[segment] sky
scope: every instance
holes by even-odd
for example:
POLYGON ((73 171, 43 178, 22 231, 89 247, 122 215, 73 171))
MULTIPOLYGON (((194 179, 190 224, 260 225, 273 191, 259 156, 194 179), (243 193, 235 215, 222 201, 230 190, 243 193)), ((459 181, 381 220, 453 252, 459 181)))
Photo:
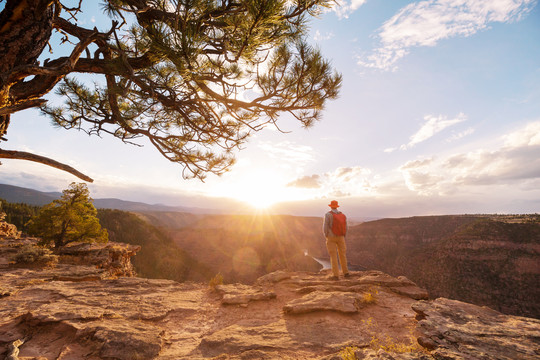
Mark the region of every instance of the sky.
MULTIPOLYGON (((321 121, 306 130, 291 118, 282 117, 278 124, 285 133, 269 127, 254 135, 236 156, 237 162, 229 172, 219 177, 210 174, 205 181, 183 179, 181 166, 169 162, 150 146, 139 147, 126 145, 116 138, 89 136, 81 132, 55 128, 37 110, 26 110, 13 115, 4 149, 34 152, 70 165, 95 179, 89 186, 93 198, 117 198, 154 204, 246 211, 256 208, 275 213, 322 217, 330 200, 338 200, 342 211, 356 219, 429 215, 495 213, 540 213, 540 7, 537 0, 429 0, 417 1, 345 0, 311 21, 308 38, 344 77, 339 99, 328 102, 321 121)), ((1 160, 0 183, 28 187, 43 191, 60 191, 79 179, 62 171, 25 161, 1 160)), ((78 17, 83 26, 105 29, 110 26, 109 20, 97 8, 88 8, 78 17)))

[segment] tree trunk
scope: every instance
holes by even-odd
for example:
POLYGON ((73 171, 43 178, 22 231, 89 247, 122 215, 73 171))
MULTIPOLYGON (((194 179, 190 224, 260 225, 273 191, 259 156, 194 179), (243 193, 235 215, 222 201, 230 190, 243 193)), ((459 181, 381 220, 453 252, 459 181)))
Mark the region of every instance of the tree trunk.
MULTIPOLYGON (((6 83, 7 78, 17 66, 34 65, 47 44, 51 36, 55 14, 54 0, 7 0, 5 7, 0 14, 0 52, 1 56, 0 67, 0 109, 7 106, 16 105, 19 101, 32 99, 15 99, 10 94, 10 89, 14 84, 6 83)), ((3 140, 9 126, 10 114, 0 115, 0 140, 3 140)))

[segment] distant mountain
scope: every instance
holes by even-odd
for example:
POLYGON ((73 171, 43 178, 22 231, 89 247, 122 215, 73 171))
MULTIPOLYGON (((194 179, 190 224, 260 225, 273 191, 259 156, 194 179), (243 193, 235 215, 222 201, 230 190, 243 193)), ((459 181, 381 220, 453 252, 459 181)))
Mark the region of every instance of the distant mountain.
POLYGON ((25 204, 41 206, 49 203, 58 198, 62 195, 61 193, 47 192, 41 192, 36 190, 10 185, 0 184, 0 198, 1 198, 11 203, 25 203, 25 204))
POLYGON ((186 212, 190 212, 194 209, 183 207, 173 207, 160 204, 156 204, 152 205, 140 202, 135 202, 122 200, 114 198, 106 198, 102 199, 94 199, 94 206, 97 208, 110 209, 114 209, 128 211, 167 211, 186 212))
MULTIPOLYGON (((148 204, 140 202, 129 201, 113 198, 106 198, 102 199, 94 199, 94 207, 101 209, 114 209, 128 211, 135 211, 139 212, 154 211, 184 212, 195 213, 212 213, 217 212, 210 209, 205 209, 189 207, 176 207, 159 204, 148 204)), ((31 205, 43 206, 62 196, 61 192, 43 192, 27 188, 4 184, 0 184, 0 198, 12 203, 23 203, 31 205)))

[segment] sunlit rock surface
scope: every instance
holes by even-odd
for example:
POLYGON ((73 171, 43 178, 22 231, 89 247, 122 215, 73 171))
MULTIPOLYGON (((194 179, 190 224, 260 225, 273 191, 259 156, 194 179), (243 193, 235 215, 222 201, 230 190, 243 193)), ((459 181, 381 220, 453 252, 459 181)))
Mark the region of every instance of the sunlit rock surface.
POLYGON ((503 315, 492 310, 446 299, 426 300, 427 293, 405 277, 395 278, 378 271, 352 272, 352 277, 332 282, 328 273, 276 272, 260 278, 255 285, 233 284, 218 285, 212 288, 205 284, 118 276, 115 259, 120 253, 129 258, 135 249, 115 244, 113 249, 106 250, 106 245, 93 245, 77 255, 80 259, 62 257, 68 264, 61 262, 54 267, 12 265, 10 260, 17 246, 14 240, 0 240, 0 358, 22 359, 319 359, 341 359, 346 350, 360 359, 531 359, 539 356, 540 326, 537 320, 503 315), (112 259, 106 261, 104 253, 112 259))
POLYGON ((423 301, 413 304, 413 309, 418 315, 419 322, 417 326, 422 335, 418 340, 422 344, 433 351, 434 357, 444 359, 480 359, 484 358, 501 359, 540 359, 540 320, 530 318, 504 315, 487 307, 482 307, 454 300, 439 298, 428 302, 423 301))

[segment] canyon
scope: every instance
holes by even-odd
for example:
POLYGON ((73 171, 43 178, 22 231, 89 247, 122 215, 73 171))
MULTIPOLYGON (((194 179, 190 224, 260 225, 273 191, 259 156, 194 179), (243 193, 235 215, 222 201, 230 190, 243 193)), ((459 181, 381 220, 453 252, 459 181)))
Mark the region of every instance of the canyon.
POLYGON ((490 359, 513 360, 537 358, 540 354, 540 320, 501 314, 491 309, 444 298, 429 300, 427 292, 405 277, 394 277, 379 271, 355 271, 350 278, 331 281, 327 272, 275 271, 259 278, 252 284, 210 284, 135 277, 129 260, 141 249, 136 246, 118 243, 100 244, 78 244, 63 250, 58 256, 58 263, 18 263, 12 260, 21 250, 35 245, 37 239, 0 237, 0 355, 10 360, 95 359, 309 359, 330 360, 353 359, 420 359, 425 360, 490 359))
MULTIPOLYGON (((432 298, 444 297, 490 307, 506 314, 540 318, 540 215, 465 215, 423 216, 394 219, 383 219, 351 225, 346 238, 349 267, 358 270, 379 270, 394 276, 406 276, 427 290, 432 298)), ((321 259, 328 259, 322 230, 322 218, 278 215, 210 215, 158 212, 144 212, 137 215, 165 232, 180 248, 207 268, 209 274, 221 273, 227 281, 253 282, 258 277, 277 269, 316 271, 321 266, 305 254, 321 259)))

